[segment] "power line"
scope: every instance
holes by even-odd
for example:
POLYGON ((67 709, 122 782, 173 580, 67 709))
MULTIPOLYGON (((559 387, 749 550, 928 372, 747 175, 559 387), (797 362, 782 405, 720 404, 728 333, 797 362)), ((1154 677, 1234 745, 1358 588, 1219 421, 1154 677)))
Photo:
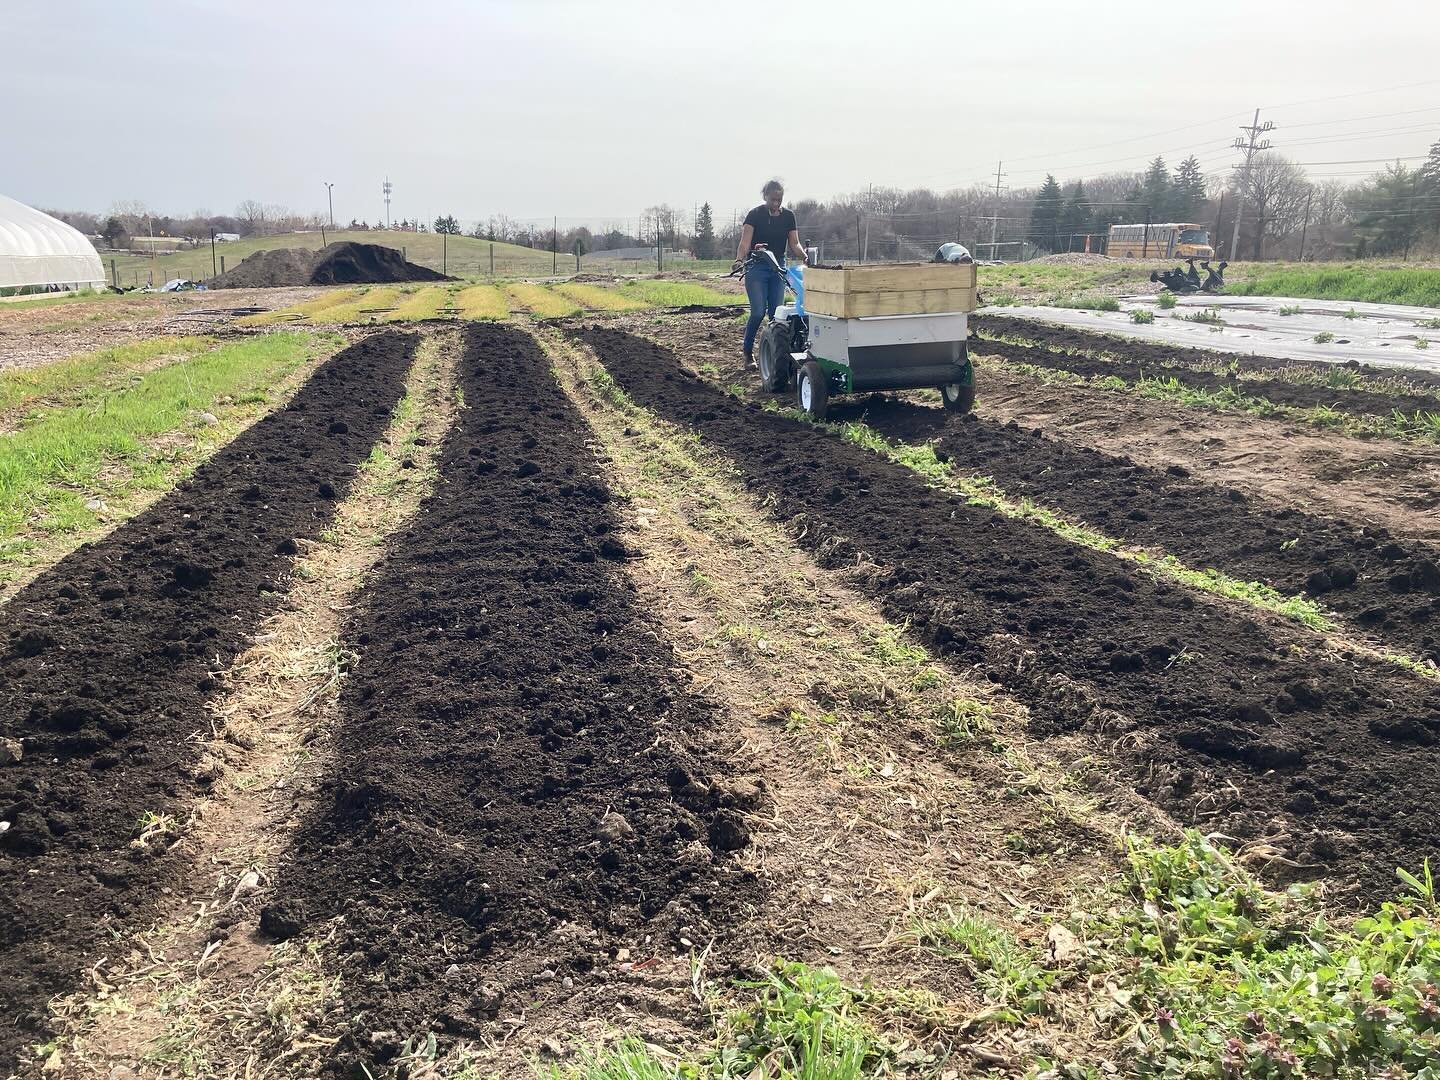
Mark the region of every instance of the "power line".
MULTIPOLYGON (((1234 143, 1235 148, 1244 151, 1245 157, 1242 173, 1248 180, 1255 153, 1259 150, 1269 149, 1271 145, 1269 139, 1257 142, 1257 137, 1263 132, 1273 130, 1275 126, 1272 121, 1267 121, 1262 126, 1260 122, 1260 109, 1256 108, 1252 125, 1240 127, 1242 131, 1249 132, 1248 144, 1245 139, 1237 138, 1234 143)), ((1235 259, 1244 207, 1245 193, 1244 184, 1238 185, 1236 213, 1233 226, 1229 257, 1235 259)))

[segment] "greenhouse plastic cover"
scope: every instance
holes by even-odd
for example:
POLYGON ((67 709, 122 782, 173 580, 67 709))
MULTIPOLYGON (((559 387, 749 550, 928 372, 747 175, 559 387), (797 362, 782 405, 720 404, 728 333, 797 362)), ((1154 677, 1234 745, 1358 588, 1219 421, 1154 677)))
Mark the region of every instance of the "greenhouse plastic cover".
POLYGON ((92 244, 82 233, 61 221, 0 194, 0 288, 31 286, 95 287, 105 285, 105 274, 102 263, 92 244))

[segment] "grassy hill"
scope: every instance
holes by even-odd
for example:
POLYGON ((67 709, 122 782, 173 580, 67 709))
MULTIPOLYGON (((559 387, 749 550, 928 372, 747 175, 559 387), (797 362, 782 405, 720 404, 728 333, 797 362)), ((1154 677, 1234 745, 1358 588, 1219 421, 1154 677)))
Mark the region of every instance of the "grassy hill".
MULTIPOLYGON (((433 233, 327 230, 325 240, 380 244, 403 250, 410 261, 460 277, 480 277, 490 274, 492 242, 460 236, 443 237, 433 233)), ((496 277, 531 277, 551 275, 553 266, 562 276, 575 273, 575 255, 562 252, 552 262, 552 253, 495 241, 493 266, 496 277)), ((282 248, 320 249, 323 243, 320 231, 249 238, 215 246, 216 260, 222 255, 229 270, 255 251, 282 248)), ((156 284, 177 277, 205 280, 212 276, 212 254, 209 244, 197 248, 157 255, 153 261, 156 284)), ((600 252, 581 257, 582 271, 642 275, 655 272, 655 260, 619 260, 600 252)), ((135 253, 128 255, 101 254, 108 275, 114 258, 122 285, 145 284, 153 262, 148 254, 135 253)), ((728 269, 728 263, 701 264, 677 261, 674 268, 728 269)))

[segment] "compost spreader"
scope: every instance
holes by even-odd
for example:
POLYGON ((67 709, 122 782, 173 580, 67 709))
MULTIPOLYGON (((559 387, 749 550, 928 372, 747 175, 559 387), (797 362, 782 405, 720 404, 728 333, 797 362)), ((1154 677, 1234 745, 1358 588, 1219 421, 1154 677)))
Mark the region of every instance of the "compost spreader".
MULTIPOLYGON (((967 352, 968 315, 977 305, 975 264, 943 262, 825 267, 785 266, 784 276, 795 300, 780 307, 758 341, 756 360, 763 387, 777 393, 793 384, 798 407, 814 419, 824 419, 831 397, 845 394, 925 388, 938 388, 946 408, 965 413, 974 406, 974 373, 967 352)), ((765 251, 755 257, 774 258, 765 251)))

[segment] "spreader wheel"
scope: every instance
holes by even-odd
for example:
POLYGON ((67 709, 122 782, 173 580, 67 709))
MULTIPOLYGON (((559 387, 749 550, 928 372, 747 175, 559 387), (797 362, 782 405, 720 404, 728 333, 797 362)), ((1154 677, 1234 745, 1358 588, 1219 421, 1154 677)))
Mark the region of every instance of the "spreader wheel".
POLYGON ((782 392, 789 381, 791 332, 788 324, 772 321, 763 330, 758 343, 757 364, 763 389, 770 392, 782 392))
POLYGON ((814 360, 805 363, 798 372, 796 382, 796 396, 798 407, 813 419, 819 422, 825 418, 828 406, 828 378, 822 366, 814 360))
POLYGON ((945 409, 967 414, 973 409, 975 398, 975 389, 973 381, 968 383, 953 383, 939 387, 945 409))

